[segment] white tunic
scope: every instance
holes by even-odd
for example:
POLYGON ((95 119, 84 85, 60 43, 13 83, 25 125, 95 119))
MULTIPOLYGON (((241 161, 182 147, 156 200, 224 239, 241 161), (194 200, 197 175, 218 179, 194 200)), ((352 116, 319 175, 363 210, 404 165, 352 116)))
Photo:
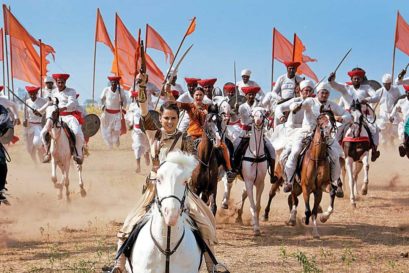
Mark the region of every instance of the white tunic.
POLYGON ((335 89, 336 91, 340 92, 344 100, 344 106, 347 110, 351 107, 353 100, 356 100, 361 101, 364 99, 369 103, 376 103, 379 99, 376 95, 376 93, 372 88, 370 85, 363 85, 361 84, 359 88, 355 90, 354 86, 346 84, 340 84, 334 81, 330 82, 331 87, 335 89))
POLYGON ((119 93, 117 89, 114 93, 111 88, 112 87, 105 87, 102 92, 101 96, 101 100, 104 105, 105 105, 106 109, 113 110, 120 110, 121 108, 121 101, 124 108, 125 106, 126 108, 127 100, 127 99, 124 91, 122 89, 119 93))
POLYGON ((301 82, 303 78, 297 75, 296 76, 292 78, 288 78, 287 74, 284 74, 279 77, 276 82, 274 87, 273 88, 272 92, 276 94, 280 100, 283 99, 291 98, 295 96, 295 89, 297 84, 301 82))
POLYGON ((50 89, 46 88, 44 88, 43 91, 43 98, 48 99, 46 98, 50 98, 48 97, 52 98, 53 94, 57 89, 57 88, 50 89))
MULTIPOLYGON (((240 95, 245 96, 245 94, 242 90, 243 87, 255 86, 259 87, 259 85, 254 81, 250 80, 246 83, 243 82, 243 80, 236 82, 236 86, 238 87, 239 93, 240 95)), ((261 89, 260 90, 257 94, 256 98, 258 99, 262 97, 263 97, 264 93, 261 89)))
POLYGON ((68 109, 65 111, 70 112, 75 111, 77 108, 77 104, 78 104, 76 96, 76 92, 74 89, 66 87, 63 91, 59 91, 58 89, 54 89, 52 95, 53 97, 58 99, 59 103, 58 107, 61 108, 65 107, 68 109))
POLYGON ((133 139, 132 147, 133 151, 134 149, 135 158, 137 159, 141 158, 142 154, 143 154, 148 151, 149 147, 149 143, 147 138, 139 126, 141 117, 141 114, 140 109, 137 103, 131 103, 128 110, 126 115, 126 119, 128 126, 132 127, 132 141, 133 139))
POLYGON ((18 119, 18 111, 16 103, 13 103, 15 102, 9 100, 5 97, 0 97, 0 105, 1 105, 10 110, 14 118, 14 119, 18 119))
POLYGON ((276 109, 275 110, 275 116, 278 121, 281 117, 284 117, 284 112, 290 111, 286 123, 286 127, 291 128, 300 128, 302 125, 304 117, 304 111, 299 111, 294 114, 290 109, 290 105, 296 102, 302 102, 303 99, 300 97, 295 97, 281 104, 277 105, 276 109))
POLYGON ((241 125, 248 126, 252 124, 252 121, 251 114, 254 108, 258 106, 258 104, 256 100, 251 106, 246 102, 243 104, 239 106, 238 113, 239 116, 241 121, 241 125))
MULTIPOLYGON (((47 103, 47 100, 43 98, 39 97, 34 101, 32 101, 31 98, 26 100, 26 104, 32 108, 39 111, 42 115, 45 112, 45 111, 46 110, 41 108, 47 103)), ((26 107, 25 108, 24 112, 25 120, 27 120, 30 125, 30 123, 35 124, 41 124, 42 118, 34 114, 34 113, 30 108, 26 107)))
POLYGON ((404 122, 403 122, 404 124, 408 121, 409 117, 409 99, 405 98, 401 98, 394 107, 391 113, 391 116, 394 116, 397 112, 402 113, 404 122))

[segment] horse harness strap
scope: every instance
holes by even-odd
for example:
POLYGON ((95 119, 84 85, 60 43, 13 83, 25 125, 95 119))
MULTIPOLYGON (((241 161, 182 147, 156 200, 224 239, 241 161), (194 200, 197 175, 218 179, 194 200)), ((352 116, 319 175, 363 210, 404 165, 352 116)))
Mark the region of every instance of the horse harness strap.
POLYGON ((247 161, 255 163, 259 163, 263 162, 267 160, 267 158, 266 154, 263 155, 255 158, 249 157, 243 157, 242 159, 243 161, 247 161))

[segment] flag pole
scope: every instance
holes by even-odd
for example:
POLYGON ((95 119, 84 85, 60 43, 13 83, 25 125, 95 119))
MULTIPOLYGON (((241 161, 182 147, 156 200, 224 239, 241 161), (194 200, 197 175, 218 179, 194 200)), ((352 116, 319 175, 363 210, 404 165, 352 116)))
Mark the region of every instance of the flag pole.
MULTIPOLYGON (((13 57, 12 59, 13 54, 11 42, 11 37, 10 40, 10 61, 11 77, 11 82, 12 90, 16 90, 14 88, 13 67, 13 57)), ((15 101, 15 94, 13 93, 12 92, 13 96, 13 101, 15 101)), ((9 8, 8 8, 11 13, 11 9, 9 5, 9 8)))
POLYGON ((395 59, 396 47, 396 42, 398 27, 398 21, 399 11, 397 12, 397 16, 395 32, 394 46, 393 50, 392 67, 392 82, 394 78, 395 59))
POLYGON ((144 49, 146 54, 147 49, 148 39, 148 24, 146 24, 145 33, 145 48, 144 49))
POLYGON ((272 55, 271 72, 271 80, 270 84, 271 88, 270 92, 272 90, 274 86, 273 87, 274 77, 274 58, 275 50, 274 52, 275 44, 275 26, 273 29, 272 49, 272 55))
POLYGON ((120 75, 119 66, 118 54, 117 45, 117 27, 118 23, 117 22, 118 18, 118 14, 116 12, 115 25, 115 54, 117 70, 117 75, 115 76, 119 76, 120 75))
POLYGON ((42 46, 42 41, 43 40, 39 39, 40 47, 40 96, 43 97, 43 86, 42 88, 43 82, 42 83, 43 79, 42 70, 43 68, 43 64, 42 59, 43 61, 42 55, 43 57, 42 46))
MULTIPOLYGON (((6 86, 5 73, 5 58, 7 57, 5 53, 4 55, 4 46, 2 48, 2 52, 1 54, 3 55, 2 66, 3 82, 3 86, 6 86)), ((4 45, 4 38, 5 34, 4 29, 2 32, 2 37, 1 37, 3 45, 4 45)), ((4 88, 4 94, 6 94, 6 90, 4 88)))
MULTIPOLYGON (((10 101, 10 93, 9 89, 10 85, 10 81, 9 64, 9 60, 8 55, 9 57, 8 50, 8 41, 6 33, 6 26, 8 29, 8 22, 6 22, 6 18, 4 14, 4 23, 5 29, 4 34, 4 38, 5 44, 4 42, 5 47, 5 51, 6 69, 7 89, 8 93, 8 98, 10 101)), ((6 8, 4 5, 3 8, 6 8)))
POLYGON ((96 27, 94 43, 94 47, 93 64, 93 76, 92 93, 92 102, 93 106, 95 102, 94 100, 95 96, 95 84, 96 66, 96 58, 97 40, 98 26, 98 22, 99 16, 98 18, 99 12, 99 8, 97 8, 97 18, 96 27))
POLYGON ((296 38, 296 33, 294 33, 293 44, 292 60, 294 63, 295 56, 295 52, 296 38))

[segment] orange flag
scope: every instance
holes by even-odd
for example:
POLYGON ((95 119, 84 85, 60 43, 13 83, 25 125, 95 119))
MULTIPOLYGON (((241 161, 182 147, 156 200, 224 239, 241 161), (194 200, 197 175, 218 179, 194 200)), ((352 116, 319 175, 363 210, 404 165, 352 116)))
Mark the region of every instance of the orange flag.
POLYGON ((305 48, 300 39, 295 35, 295 46, 278 31, 274 27, 273 32, 273 58, 283 63, 286 61, 290 61, 294 59, 296 61, 301 62, 301 64, 297 70, 297 74, 303 74, 313 79, 318 82, 318 78, 308 65, 304 62, 312 61, 316 61, 316 60, 302 54, 305 48))
MULTIPOLYGON (((136 70, 135 66, 136 64, 135 60, 136 56, 139 56, 138 51, 137 53, 139 47, 137 42, 135 39, 126 27, 118 15, 116 15, 115 48, 115 57, 112 66, 112 72, 122 77, 121 84, 127 88, 133 86, 134 75, 136 70)), ((164 77, 160 70, 153 61, 148 54, 145 54, 146 60, 147 72, 149 75, 149 81, 156 85, 157 87, 161 87, 164 77)), ((138 64, 138 71, 141 62, 139 59, 138 64)))
POLYGON ((0 40, 1 38, 0 45, 0 51, 1 49, 0 56, 0 61, 4 61, 4 56, 3 41, 3 28, 0 28, 0 40))
POLYGON ((146 48, 153 48, 158 50, 164 52, 165 56, 165 59, 167 62, 169 57, 169 63, 171 63, 174 57, 172 50, 166 42, 160 35, 157 31, 147 24, 146 27, 146 35, 145 44, 146 48))
POLYGON ((185 35, 185 37, 191 34, 195 31, 196 25, 196 18, 195 16, 192 20, 191 18, 191 22, 189 26, 185 35))
POLYGON ((110 48, 112 52, 114 52, 114 48, 108 34, 105 24, 100 12, 99 7, 97 10, 96 33, 95 31, 95 41, 103 43, 110 48))
POLYGON ((397 18, 396 28, 395 37, 395 47, 399 49, 406 54, 409 55, 409 26, 399 12, 398 11, 397 18))

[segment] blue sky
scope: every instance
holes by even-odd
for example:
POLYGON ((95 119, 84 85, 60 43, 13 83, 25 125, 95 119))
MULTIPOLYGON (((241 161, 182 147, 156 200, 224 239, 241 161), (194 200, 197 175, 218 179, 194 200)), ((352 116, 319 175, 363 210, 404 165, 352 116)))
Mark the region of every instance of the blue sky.
MULTIPOLYGON (((197 16, 197 27, 195 32, 186 39, 184 49, 193 43, 194 46, 179 70, 179 82, 184 85, 183 76, 202 77, 218 77, 216 85, 221 87, 225 82, 234 80, 233 62, 237 63, 237 77, 239 78, 241 69, 248 68, 253 71, 252 79, 258 82, 266 92, 269 88, 271 77, 271 62, 272 30, 274 26, 291 41, 295 31, 307 48, 306 54, 319 60, 309 65, 320 78, 330 73, 348 49, 352 47, 352 52, 339 70, 337 80, 348 81, 346 72, 353 67, 358 66, 365 68, 368 77, 379 81, 384 73, 391 72, 393 44, 397 10, 409 23, 409 6, 407 0, 366 0, 356 1, 315 0, 310 1, 204 0, 161 1, 157 0, 92 1, 80 0, 65 1, 59 0, 20 0, 3 2, 10 6, 13 13, 32 35, 53 46, 56 51, 56 62, 49 65, 50 73, 66 72, 72 74, 68 84, 80 93, 82 99, 91 97, 96 10, 99 6, 112 41, 114 37, 114 15, 118 13, 130 31, 136 35, 138 27, 144 30, 146 22, 154 27, 175 51, 186 30, 190 18, 197 16)), ((107 83, 106 77, 109 73, 113 56, 105 45, 98 43, 97 50, 96 98, 107 83)), ((398 50, 396 56, 395 76, 409 61, 409 57, 398 50)), ((162 54, 150 48, 148 51, 164 72, 168 67, 162 54)), ((274 79, 285 72, 284 66, 276 61, 274 79)), ((15 81, 16 88, 25 84, 15 81)))

